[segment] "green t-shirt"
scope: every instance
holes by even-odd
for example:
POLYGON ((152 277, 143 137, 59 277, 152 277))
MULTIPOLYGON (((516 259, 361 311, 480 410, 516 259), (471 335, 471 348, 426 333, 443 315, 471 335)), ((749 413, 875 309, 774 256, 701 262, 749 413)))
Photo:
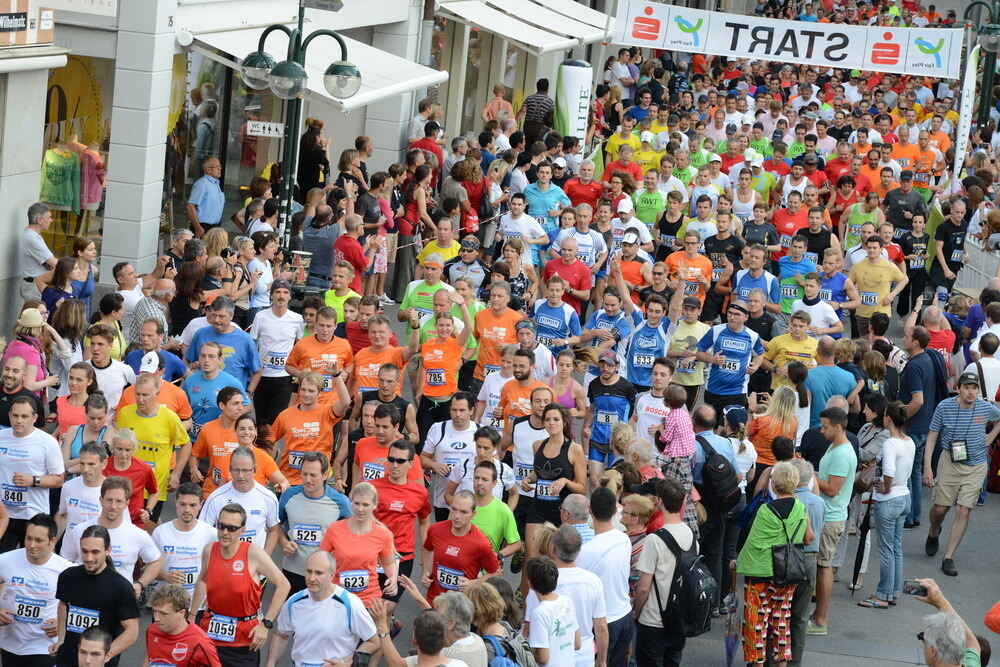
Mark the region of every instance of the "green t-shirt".
POLYGON ((749 147, 755 150, 759 154, 765 157, 771 157, 773 154, 772 141, 766 138, 762 137, 762 139, 758 141, 751 138, 748 143, 749 147))
POLYGON ((712 154, 708 151, 704 149, 699 149, 690 151, 690 166, 696 169, 703 165, 707 164, 712 154))
POLYGON ((633 200, 635 208, 635 216, 651 228, 654 225, 658 217, 666 207, 666 198, 663 192, 657 189, 650 193, 645 188, 636 192, 633 196, 633 200))
POLYGON ((472 522, 488 537, 494 550, 498 551, 506 544, 512 544, 521 540, 513 513, 505 503, 495 497, 490 504, 484 507, 477 507, 472 522))
POLYGON ((755 190, 761 194, 764 203, 770 203, 771 194, 777 186, 777 178, 772 172, 762 171, 760 176, 754 177, 751 181, 751 188, 755 190))
POLYGON ((324 295, 324 303, 335 310, 337 315, 337 322, 344 322, 344 302, 351 297, 356 297, 360 299, 362 296, 350 289, 344 296, 337 296, 334 290, 327 290, 324 295))
POLYGON ((799 142, 793 141, 789 146, 787 151, 786 158, 793 159, 799 155, 803 154, 806 150, 804 142, 799 142))
POLYGON ((853 491, 853 487, 857 465, 857 457, 850 443, 846 441, 842 444, 830 447, 821 459, 818 473, 819 477, 828 482, 831 476, 844 477, 844 481, 838 493, 832 497, 820 493, 827 507, 826 522, 833 522, 846 521, 848 514, 848 507, 853 491))
POLYGON ((433 311, 433 298, 435 293, 442 289, 454 289, 443 282, 439 282, 437 285, 431 286, 427 285, 425 281, 413 281, 407 286, 402 303, 400 305, 400 310, 403 311, 409 308, 413 308, 417 310, 421 316, 432 313, 433 311))
POLYGON ((673 176, 677 178, 687 187, 694 179, 697 174, 697 168, 689 164, 689 165, 685 170, 677 167, 673 170, 673 176))
POLYGON ((759 508, 756 514, 746 541, 737 558, 737 573, 745 576, 760 577, 773 577, 772 546, 786 543, 785 535, 787 530, 788 539, 794 543, 800 542, 805 536, 806 513, 804 504, 799 499, 794 499, 794 504, 787 518, 783 520, 766 505, 759 508))
POLYGON ((981 656, 977 650, 966 648, 962 663, 962 667, 981 667, 981 656))

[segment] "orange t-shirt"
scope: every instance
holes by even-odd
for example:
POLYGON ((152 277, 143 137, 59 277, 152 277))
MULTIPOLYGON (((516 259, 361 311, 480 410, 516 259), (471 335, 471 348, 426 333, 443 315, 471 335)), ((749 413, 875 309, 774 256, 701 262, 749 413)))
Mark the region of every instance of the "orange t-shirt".
MULTIPOLYGON (((159 405, 167 408, 174 412, 182 421, 192 418, 192 409, 188 398, 185 392, 175 384, 162 381, 157 398, 159 405)), ((119 413, 124 406, 136 404, 134 384, 124 388, 116 410, 119 413)))
POLYGON ((486 375, 500 370, 501 365, 502 349, 506 345, 518 342, 515 330, 516 323, 523 318, 523 314, 507 308, 498 318, 490 307, 476 313, 474 321, 474 336, 479 345, 479 354, 474 373, 474 378, 482 380, 486 375))
POLYGON ((943 154, 952 146, 952 142, 949 136, 942 131, 937 131, 939 132, 930 134, 930 144, 935 147, 943 154))
POLYGON ((330 407, 326 405, 319 405, 311 410, 302 410, 299 404, 281 412, 272 426, 272 438, 275 443, 284 437, 285 443, 280 460, 280 469, 293 486, 301 483, 300 471, 302 454, 312 451, 321 452, 332 460, 334 439, 333 427, 343 418, 334 415, 330 407))
POLYGON ((381 561, 391 558, 395 552, 392 533, 382 524, 374 521, 371 532, 355 536, 349 529, 348 518, 329 524, 319 548, 330 553, 335 557, 337 568, 337 583, 347 590, 357 595, 363 602, 368 603, 382 596, 376 568, 381 561))
MULTIPOLYGON (((406 366, 406 361, 403 356, 403 347, 390 347, 379 353, 373 351, 372 347, 366 347, 358 351, 354 358, 355 366, 354 371, 355 391, 359 396, 362 391, 376 391, 378 387, 378 371, 384 364, 391 363, 402 369, 406 366)), ((396 391, 397 395, 401 395, 401 383, 398 383, 396 391)))
POLYGON ((886 195, 888 191, 899 187, 899 183, 893 180, 887 187, 883 188, 880 181, 875 181, 872 187, 872 191, 879 195, 880 200, 884 200, 886 195))
MULTIPOLYGON (((354 462, 359 466, 361 480, 355 480, 355 484, 359 481, 368 481, 385 477, 388 471, 388 463, 386 458, 390 447, 381 447, 374 436, 369 436, 360 439, 356 444, 354 462)), ((423 480, 423 470, 420 457, 416 455, 406 478, 410 481, 423 480)))
POLYGON ((757 462, 763 465, 774 465, 776 461, 771 448, 772 441, 779 436, 784 436, 794 440, 797 434, 797 419, 793 417, 787 422, 783 423, 768 416, 761 416, 750 421, 747 431, 747 436, 753 444, 757 452, 757 462))
POLYGON ((337 401, 337 394, 333 389, 333 377, 327 370, 329 362, 334 362, 340 370, 345 370, 354 364, 354 355, 349 343, 344 339, 333 337, 328 343, 322 343, 313 335, 299 340, 293 347, 285 362, 299 369, 309 369, 324 377, 324 387, 319 400, 321 404, 329 405, 337 401))
MULTIPOLYGON (((622 258, 620 264, 622 274, 627 284, 641 286, 645 286, 645 280, 642 275, 642 269, 644 262, 638 259, 632 260, 626 260, 622 258)), ((631 291, 631 298, 634 304, 639 306, 639 292, 631 291)))
POLYGON ((213 491, 227 482, 229 478, 228 467, 229 454, 238 446, 238 441, 234 430, 222 427, 220 420, 216 419, 205 424, 202 428, 193 446, 191 455, 199 459, 208 459, 208 468, 203 485, 203 500, 207 498, 213 491), (223 460, 227 461, 223 468, 223 460))
MULTIPOLYGON (((256 468, 254 476, 255 481, 264 486, 268 486, 268 480, 273 473, 278 470, 278 466, 271 456, 261 448, 255 446, 251 448, 255 458, 255 464, 256 468)), ((220 466, 223 472, 223 484, 232 480, 229 471, 232 452, 230 452, 220 461, 220 466)))
POLYGON ((687 256, 684 251, 676 251, 667 257, 666 263, 668 268, 668 275, 684 280, 684 294, 697 296, 703 304, 706 296, 706 287, 698 278, 699 274, 711 281, 713 267, 710 259, 700 254, 693 258, 687 256))
POLYGON ((913 183, 915 188, 929 188, 930 179, 935 170, 936 157, 933 151, 929 149, 925 150, 920 150, 918 146, 915 162, 912 168, 914 172, 914 178, 913 183))
POLYGON ((457 392, 457 378, 461 362, 462 349, 454 337, 450 337, 441 344, 436 343, 436 336, 421 345, 421 357, 423 361, 424 378, 422 394, 430 398, 448 396, 457 392))
POLYGON ((892 151, 892 158, 898 162, 902 170, 912 170, 919 155, 919 149, 915 144, 909 143, 905 145, 898 143, 894 143, 892 151))
POLYGON ((522 387, 517 379, 511 379, 504 384, 501 390, 499 405, 505 419, 512 422, 518 418, 531 414, 531 394, 537 387, 548 388, 547 385, 537 380, 527 387, 522 387))

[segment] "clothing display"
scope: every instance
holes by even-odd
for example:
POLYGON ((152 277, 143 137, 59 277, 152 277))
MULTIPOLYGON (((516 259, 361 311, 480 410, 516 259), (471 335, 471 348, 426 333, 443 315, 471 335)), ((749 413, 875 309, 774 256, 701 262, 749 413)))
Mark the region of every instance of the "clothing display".
POLYGON ((80 213, 80 189, 81 167, 80 158, 73 151, 56 148, 47 150, 44 155, 42 167, 40 201, 54 207, 64 210, 71 210, 75 213, 80 213))

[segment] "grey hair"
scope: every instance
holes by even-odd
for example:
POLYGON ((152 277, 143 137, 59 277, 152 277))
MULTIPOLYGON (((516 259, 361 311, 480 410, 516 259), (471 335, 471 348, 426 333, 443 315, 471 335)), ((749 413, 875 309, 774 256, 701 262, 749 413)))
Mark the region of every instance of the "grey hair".
POLYGON ((239 457, 248 459, 256 464, 256 458, 250 448, 243 446, 237 446, 232 452, 230 458, 230 465, 233 459, 239 457))
POLYGON ((170 241, 172 246, 176 242, 181 238, 186 236, 188 237, 192 237, 195 235, 189 229, 185 228, 175 228, 171 233, 170 241))
POLYGON ((156 299, 161 299, 165 298, 171 294, 175 294, 175 287, 168 289, 153 289, 151 292, 151 296, 156 299))
POLYGON ((958 665, 962 663, 965 650, 965 626, 958 614, 951 612, 940 612, 924 617, 924 643, 934 648, 941 663, 958 665))
POLYGON ((357 228, 363 224, 363 219, 360 215, 354 214, 350 214, 345 217, 344 222, 344 227, 347 232, 354 232, 357 228))
POLYGON ((218 296, 212 303, 208 305, 208 310, 215 311, 226 311, 233 315, 235 311, 235 303, 230 297, 222 296, 218 296))
POLYGON ((576 208, 578 215, 581 211, 586 210, 593 214, 593 208, 590 204, 584 203, 580 203, 576 208))
POLYGON ((112 445, 120 441, 126 441, 131 443, 134 447, 138 447, 138 440, 133 430, 126 427, 118 430, 112 438, 112 445))
POLYGON ((652 445, 647 440, 641 439, 636 439, 631 442, 628 447, 627 453, 639 459, 643 466, 649 463, 653 457, 652 445))
POLYGON ((840 408, 846 411, 849 409, 849 404, 845 397, 838 395, 834 395, 829 398, 826 404, 825 408, 831 408, 833 407, 840 408))
POLYGON ((567 563, 573 563, 578 556, 582 546, 582 538, 577 529, 572 526, 567 524, 563 524, 558 528, 553 536, 553 554, 557 560, 567 563))
POLYGON ((566 511, 569 516, 572 523, 586 523, 589 515, 589 503, 586 497, 581 494, 570 494, 562 501, 562 509, 566 511))
POLYGON ((757 295, 761 297, 766 303, 768 300, 768 296, 762 288, 752 288, 748 294, 748 296, 752 296, 757 295))
POLYGON ((581 168, 584 166, 595 166, 594 160, 586 159, 580 162, 582 163, 580 164, 581 168))
POLYGON ((336 560, 332 553, 328 551, 320 549, 318 549, 307 557, 307 562, 310 558, 317 557, 323 558, 323 559, 328 567, 330 573, 336 572, 336 560), (318 554, 323 554, 323 556, 318 556, 318 554))
POLYGON ((813 478, 814 472, 814 468, 811 462, 801 458, 792 458, 791 462, 798 472, 799 476, 799 486, 807 486, 813 478))
POLYGON ((50 208, 45 204, 41 202, 37 202, 28 207, 27 213, 28 224, 37 224, 40 219, 50 213, 50 208))
POLYGON ((457 492, 454 494, 452 504, 454 504, 454 500, 460 498, 468 500, 472 503, 474 509, 476 505, 476 498, 472 491, 467 490, 463 490, 457 492))
POLYGON ((462 593, 458 591, 449 591, 438 596, 434 602, 434 608, 439 612, 446 622, 455 625, 450 633, 459 638, 463 638, 471 633, 471 627, 474 609, 472 602, 462 593))
POLYGON ((500 280, 492 283, 489 287, 490 293, 495 289, 500 289, 510 296, 511 292, 511 287, 509 283, 505 281, 500 280))
POLYGON ((461 147, 463 143, 468 144, 467 139, 463 136, 455 136, 451 142, 451 148, 452 152, 457 151, 461 147))

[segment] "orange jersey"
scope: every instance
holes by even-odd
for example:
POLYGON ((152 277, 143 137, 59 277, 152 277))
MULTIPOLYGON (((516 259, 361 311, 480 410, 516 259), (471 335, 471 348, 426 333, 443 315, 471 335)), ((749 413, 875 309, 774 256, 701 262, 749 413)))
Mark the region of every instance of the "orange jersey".
POLYGON ((193 446, 191 455, 199 459, 208 459, 208 468, 203 485, 203 500, 207 498, 213 491, 227 482, 229 477, 228 468, 228 462, 229 454, 239 445, 234 430, 222 427, 221 422, 217 419, 205 424, 202 428, 193 446))
POLYGON ((919 149, 915 144, 909 143, 905 145, 898 143, 893 144, 892 158, 898 162, 902 170, 912 170, 919 155, 919 149))
POLYGON ((205 579, 213 583, 206 588, 206 602, 208 609, 201 621, 201 626, 216 644, 231 647, 250 645, 252 629, 260 622, 257 616, 260 610, 262 587, 258 578, 253 575, 249 566, 250 542, 240 542, 235 555, 230 559, 224 559, 219 542, 214 542, 211 547, 205 579))
POLYGON ((882 186, 880 181, 873 182, 872 191, 879 195, 880 201, 884 200, 887 193, 889 191, 899 187, 899 183, 893 180, 888 186, 884 187, 882 186))
POLYGON ((490 307, 477 312, 474 319, 474 336, 478 343, 480 351, 473 376, 478 379, 484 379, 486 375, 500 370, 501 365, 502 349, 506 345, 518 342, 515 330, 516 323, 523 318, 522 314, 507 308, 498 318, 490 307))
POLYGON ((537 380, 527 387, 522 387, 519 381, 515 379, 511 379, 504 384, 501 390, 499 405, 506 420, 512 421, 518 418, 531 414, 531 394, 538 387, 550 389, 547 385, 537 380))
MULTIPOLYGON (((644 263, 639 259, 631 260, 626 260, 622 258, 620 264, 622 274, 627 284, 645 286, 645 280, 642 275, 642 268, 644 263)), ((639 305, 640 303, 638 290, 631 292, 631 299, 635 305, 639 305)))
MULTIPOLYGON (((251 448, 254 455, 255 461, 255 470, 254 477, 255 481, 266 487, 270 477, 278 468, 277 464, 271 456, 261 448, 255 446, 251 448)), ((229 470, 232 451, 221 460, 220 467, 222 471, 223 484, 231 481, 229 470)))
MULTIPOLYGON (((384 364, 391 363, 402 369, 407 365, 403 355, 404 347, 388 347, 382 352, 374 352, 371 346, 358 351, 354 358, 355 366, 354 371, 355 391, 359 396, 362 391, 378 391, 378 371, 384 364)), ((396 394, 401 396, 401 383, 397 383, 396 394)))
POLYGON ((342 419, 334 414, 328 405, 320 405, 310 410, 303 410, 299 404, 281 412, 272 426, 272 438, 275 443, 284 438, 285 442, 280 461, 280 470, 293 486, 301 483, 300 473, 303 453, 312 451, 321 452, 332 460, 334 439, 333 427, 342 419))
POLYGON ((916 159, 912 168, 914 172, 914 177, 913 181, 914 187, 926 189, 930 187, 930 180, 935 171, 936 156, 932 150, 920 150, 918 146, 916 159))
POLYGON ((380 562, 390 559, 395 552, 393 537, 388 528, 377 522, 373 523, 371 531, 360 535, 352 533, 348 525, 348 519, 343 519, 329 525, 319 548, 333 554, 337 564, 336 582, 342 587, 360 597, 363 602, 368 603, 382 596, 378 574, 376 569, 380 562))
MULTIPOLYGON (((171 410, 183 421, 192 418, 192 409, 186 393, 175 384, 162 381, 157 398, 158 404, 171 410)), ((136 404, 134 384, 124 388, 116 411, 120 411, 124 406, 136 404)))
POLYGON ((330 361, 335 363, 338 369, 346 369, 354 364, 354 355, 349 343, 344 339, 333 337, 328 343, 322 343, 313 335, 299 340, 292 349, 287 358, 287 363, 299 369, 309 369, 321 375, 324 379, 323 391, 320 396, 320 402, 326 405, 333 404, 337 399, 337 394, 333 389, 333 376, 328 371, 330 361))
MULTIPOLYGON (((387 458, 389 447, 381 447, 374 436, 369 436, 360 439, 356 445, 354 463, 359 466, 361 480, 355 480, 355 483, 383 478, 387 475, 388 467, 387 458)), ((423 470, 419 455, 415 457, 406 478, 410 481, 423 480, 423 470)))
POLYGON ((706 296, 706 285, 700 280, 699 275, 711 281, 713 267, 710 259, 700 254, 692 258, 687 256, 684 251, 676 251, 667 257, 666 263, 668 268, 668 273, 671 277, 684 281, 684 295, 693 295, 698 297, 703 304, 706 296))
POLYGON ((421 345, 421 357, 423 361, 424 380, 422 394, 430 398, 449 396, 457 391, 457 379, 461 361, 462 350, 457 341, 454 337, 450 337, 440 344, 436 343, 437 335, 421 345))

